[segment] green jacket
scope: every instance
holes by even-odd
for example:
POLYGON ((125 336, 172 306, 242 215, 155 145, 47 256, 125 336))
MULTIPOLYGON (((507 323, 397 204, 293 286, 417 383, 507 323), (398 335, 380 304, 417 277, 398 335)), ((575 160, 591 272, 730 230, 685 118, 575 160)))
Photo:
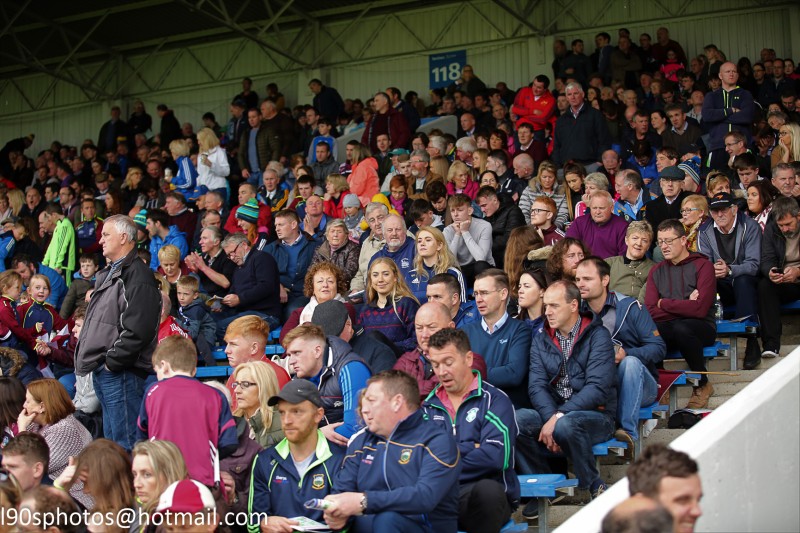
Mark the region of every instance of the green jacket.
POLYGON ((76 247, 76 236, 74 228, 71 222, 65 216, 57 224, 50 243, 45 254, 42 264, 49 267, 60 271, 65 279, 67 286, 71 284, 73 274, 75 270, 77 248, 76 247))
POLYGON ((637 299, 640 303, 644 303, 644 299, 649 271, 655 266, 654 262, 646 257, 639 261, 633 261, 626 263, 623 256, 617 256, 606 259, 611 268, 610 275, 610 281, 608 289, 617 293, 637 299))

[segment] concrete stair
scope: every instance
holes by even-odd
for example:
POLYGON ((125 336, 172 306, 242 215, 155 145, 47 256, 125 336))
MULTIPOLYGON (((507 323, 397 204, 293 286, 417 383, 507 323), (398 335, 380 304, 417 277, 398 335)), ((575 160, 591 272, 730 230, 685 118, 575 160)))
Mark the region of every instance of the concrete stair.
MULTIPOLYGON (((727 373, 723 375, 710 375, 709 378, 714 386, 715 394, 709 400, 709 409, 715 409, 739 392, 768 369, 778 363, 788 354, 800 345, 800 313, 783 316, 783 327, 782 346, 780 352, 781 357, 772 359, 762 359, 761 365, 756 370, 742 370, 746 339, 741 337, 738 342, 738 360, 736 372, 730 373, 730 362, 728 356, 707 360, 708 371, 727 373)), ((553 530, 583 508, 590 498, 587 491, 576 490, 576 495, 550 507, 548 517, 548 527, 553 530)), ((611 456, 601 459, 600 474, 609 486, 625 477, 630 460, 622 457, 611 456)), ((682 429, 667 429, 667 420, 659 420, 656 428, 643 442, 644 447, 654 443, 668 444, 687 431, 682 429)), ((678 408, 684 408, 691 394, 691 386, 678 387, 678 408)), ((687 369, 686 363, 681 360, 665 361, 665 369, 687 369)), ((512 518, 517 522, 525 522, 520 507, 512 518)), ((530 521, 528 531, 536 531, 538 526, 537 521, 530 521)))

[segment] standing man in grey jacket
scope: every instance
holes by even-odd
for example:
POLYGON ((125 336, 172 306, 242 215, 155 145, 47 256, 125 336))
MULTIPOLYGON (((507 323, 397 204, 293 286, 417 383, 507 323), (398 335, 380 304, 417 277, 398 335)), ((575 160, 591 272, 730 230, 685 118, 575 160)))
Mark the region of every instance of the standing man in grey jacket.
MULTIPOLYGON (((758 270, 761 257, 761 246, 762 234, 759 224, 753 219, 739 212, 732 196, 728 193, 722 192, 710 198, 709 207, 713 222, 700 231, 698 238, 698 251, 707 257, 713 263, 716 279, 716 289, 723 305, 736 305, 735 318, 750 317, 752 321, 757 319, 758 270)), ((757 338, 748 336, 744 369, 755 369, 760 362, 760 351, 757 338)))
POLYGON ((137 228, 131 218, 120 214, 105 219, 100 243, 109 266, 96 274, 95 288, 88 306, 84 326, 76 349, 75 364, 76 375, 83 376, 92 373, 95 391, 103 409, 104 436, 130 451, 137 439, 137 419, 147 381, 155 381, 151 359, 155 347, 161 306, 161 296, 152 272, 137 256, 136 245, 137 228))

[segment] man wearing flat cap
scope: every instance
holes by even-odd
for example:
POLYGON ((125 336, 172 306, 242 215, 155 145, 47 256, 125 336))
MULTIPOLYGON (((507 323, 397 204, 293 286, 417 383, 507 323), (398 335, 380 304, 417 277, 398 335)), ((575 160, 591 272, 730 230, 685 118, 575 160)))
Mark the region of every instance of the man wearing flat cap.
POLYGON ((270 532, 292 531, 300 523, 292 518, 303 517, 322 522, 322 511, 303 508, 303 503, 311 499, 322 499, 331 492, 333 477, 340 467, 343 459, 343 449, 330 445, 317 426, 324 417, 323 402, 317 387, 306 379, 296 379, 285 385, 278 395, 269 398, 268 405, 277 407, 285 437, 280 443, 259 453, 256 457, 252 466, 248 510, 251 517, 248 529, 249 533, 270 532))
MULTIPOLYGON (((698 252, 706 256, 713 263, 716 280, 716 291, 723 305, 735 305, 735 318, 746 318, 755 321, 757 317, 757 299, 758 273, 761 256, 762 232, 760 226, 754 219, 739 211, 731 194, 722 191, 709 200, 709 209, 714 222, 701 229, 698 238, 698 252)), ((744 367, 748 370, 756 368, 760 362, 760 350, 757 338, 751 335, 747 340, 747 346, 744 367)))
POLYGON ((328 440, 337 445, 346 446, 348 439, 359 429, 356 410, 359 392, 366 387, 367 380, 371 375, 370 369, 359 355, 354 352, 349 344, 337 336, 327 336, 321 327, 312 323, 306 323, 293 329, 284 337, 283 342, 291 371, 297 378, 306 379, 316 385, 321 395, 324 417, 320 423, 321 431, 328 440))
MULTIPOLYGON (((676 166, 667 166, 659 173, 659 178, 662 194, 647 204, 647 209, 645 213, 645 218, 651 225, 653 229, 658 228, 659 224, 665 220, 681 218, 681 205, 684 199, 692 193, 682 190, 682 184, 685 178, 685 172, 680 168, 676 166)), ((656 250, 656 255, 653 260, 659 261, 662 257, 659 250, 656 250)), ((655 239, 650 248, 655 248, 655 239)))

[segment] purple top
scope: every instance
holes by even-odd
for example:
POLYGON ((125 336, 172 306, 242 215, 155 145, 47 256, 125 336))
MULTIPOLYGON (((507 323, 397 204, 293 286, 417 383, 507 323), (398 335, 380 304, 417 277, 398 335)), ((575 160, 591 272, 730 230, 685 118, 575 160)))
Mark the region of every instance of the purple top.
POLYGON ((566 236, 581 240, 590 250, 592 254, 604 258, 619 256, 624 256, 627 250, 625 239, 628 223, 622 218, 616 215, 612 215, 610 220, 601 226, 594 222, 590 214, 575 219, 566 232, 566 236))

